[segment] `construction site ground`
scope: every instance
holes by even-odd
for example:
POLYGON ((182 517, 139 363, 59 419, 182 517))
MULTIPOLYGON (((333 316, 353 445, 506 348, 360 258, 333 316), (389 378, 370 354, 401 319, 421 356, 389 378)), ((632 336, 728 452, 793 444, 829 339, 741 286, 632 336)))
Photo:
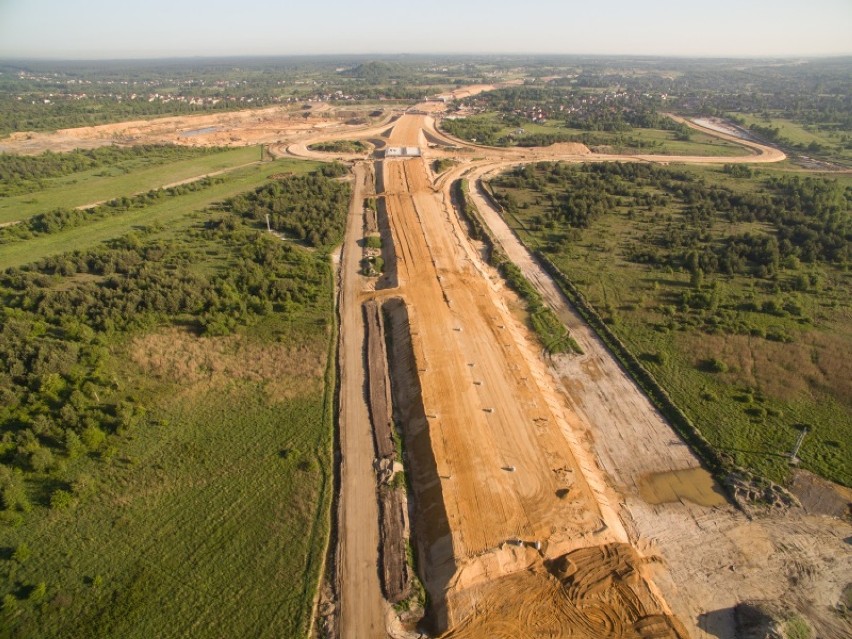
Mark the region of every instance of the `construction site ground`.
POLYGON ((445 135, 426 112, 440 112, 438 101, 416 114, 387 113, 366 125, 350 125, 324 105, 304 114, 279 108, 223 114, 160 119, 38 134, 21 133, 0 141, 0 151, 32 153, 116 143, 269 144, 274 155, 355 162, 353 200, 340 262, 340 497, 337 518, 335 633, 345 638, 382 637, 403 632, 382 592, 379 568, 380 524, 375 464, 376 452, 366 392, 364 301, 391 303, 393 339, 410 347, 389 355, 392 379, 398 367, 409 367, 408 388, 394 394, 394 410, 403 413, 418 567, 431 598, 430 629, 455 637, 737 637, 734 607, 742 601, 776 601, 805 614, 821 638, 852 636, 852 625, 837 606, 852 579, 852 524, 841 516, 849 495, 804 475, 798 483, 805 507, 753 517, 732 506, 713 485, 694 455, 648 401, 510 230, 478 185, 484 175, 530 161, 640 161, 665 163, 776 162, 786 157, 779 150, 732 137, 753 155, 723 158, 600 155, 577 143, 530 149, 490 149, 445 135), (523 323, 522 305, 468 237, 451 204, 450 186, 461 177, 468 180, 473 204, 504 250, 562 319, 584 354, 546 357, 523 323), (360 274, 365 197, 380 194, 386 274, 377 281, 360 274), (369 154, 333 154, 310 151, 311 143, 337 139, 361 139, 379 151, 384 144, 421 147, 424 157, 373 162, 369 154), (438 177, 431 172, 431 161, 449 156, 458 163, 438 177))
MULTIPOLYGON (((535 346, 507 305, 502 283, 484 273, 485 267, 446 200, 433 187, 422 158, 384 161, 384 197, 394 243, 397 292, 405 299, 425 414, 422 423, 406 423, 405 438, 427 437, 432 447, 417 450, 434 458, 413 460, 412 485, 418 511, 430 512, 428 523, 418 518, 414 526, 423 578, 432 598, 431 623, 434 630, 460 636, 522 636, 529 632, 528 617, 535 617, 550 636, 584 636, 581 610, 595 604, 600 626, 611 637, 641 636, 636 628, 647 626, 649 636, 685 636, 645 573, 644 561, 634 558, 608 489, 590 451, 568 426, 565 406, 535 346), (589 567, 567 569, 571 576, 561 587, 548 566, 570 561, 574 550, 607 549, 591 556, 589 567), (609 588, 613 574, 631 574, 632 578, 609 588), (509 578, 516 585, 518 597, 506 597, 509 578)), ((403 116, 390 135, 390 144, 422 146, 422 116, 403 116)))

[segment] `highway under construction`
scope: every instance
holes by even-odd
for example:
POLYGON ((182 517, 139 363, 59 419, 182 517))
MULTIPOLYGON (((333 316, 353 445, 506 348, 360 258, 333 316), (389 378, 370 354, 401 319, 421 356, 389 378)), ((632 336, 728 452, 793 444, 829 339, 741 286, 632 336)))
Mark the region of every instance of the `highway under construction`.
MULTIPOLYGON (((817 566, 830 588, 843 581, 844 564, 834 565, 819 553, 838 544, 836 533, 804 515, 765 522, 752 520, 712 490, 712 479, 679 438, 507 226, 479 183, 493 173, 534 161, 718 163, 723 159, 687 156, 624 156, 593 153, 582 144, 557 144, 550 147, 495 149, 470 144, 442 133, 429 113, 441 107, 428 102, 374 129, 323 134, 272 147, 277 155, 330 159, 308 148, 315 140, 358 139, 370 142, 371 154, 337 154, 339 159, 353 162, 356 186, 341 264, 341 489, 336 560, 333 634, 343 637, 587 637, 736 637, 734 607, 738 601, 768 597, 824 597, 824 590, 784 586, 790 563, 807 556, 804 566, 817 566), (495 240, 552 307, 584 352, 557 362, 546 356, 526 325, 522 302, 485 258, 482 245, 471 239, 456 200, 460 179, 471 185, 465 196, 495 240), (661 504, 645 501, 640 487, 651 474, 693 483, 694 498, 661 504), (362 274, 366 235, 380 237, 383 274, 377 278, 362 274), (422 619, 410 609, 415 570, 429 597, 422 619), (452 167, 436 175, 433 161, 452 158, 452 167), (739 562, 751 567, 744 575, 722 567, 739 562), (413 565, 399 556, 408 544, 413 550, 413 565), (387 433, 390 423, 402 451, 387 433), (403 471, 406 482, 393 481, 403 471)), ((750 155, 723 158, 726 163, 766 163, 785 159, 779 150, 727 136, 749 150, 750 155)))

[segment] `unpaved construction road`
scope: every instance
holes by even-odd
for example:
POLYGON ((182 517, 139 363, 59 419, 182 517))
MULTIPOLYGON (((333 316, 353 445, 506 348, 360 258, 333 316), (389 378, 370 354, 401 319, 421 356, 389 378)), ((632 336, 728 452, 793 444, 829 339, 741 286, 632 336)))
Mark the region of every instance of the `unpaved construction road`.
POLYGON ((370 173, 361 165, 356 167, 352 201, 341 259, 341 280, 339 306, 341 325, 346 328, 340 332, 339 357, 340 381, 341 389, 339 423, 341 458, 341 491, 338 520, 338 560, 340 603, 340 633, 342 637, 363 637, 367 639, 386 637, 385 622, 386 606, 382 597, 377 568, 377 554, 379 543, 379 524, 375 477, 372 466, 374 450, 369 413, 364 393, 365 375, 363 360, 365 338, 360 296, 363 284, 359 271, 363 217, 363 200, 368 187, 365 183, 370 173))

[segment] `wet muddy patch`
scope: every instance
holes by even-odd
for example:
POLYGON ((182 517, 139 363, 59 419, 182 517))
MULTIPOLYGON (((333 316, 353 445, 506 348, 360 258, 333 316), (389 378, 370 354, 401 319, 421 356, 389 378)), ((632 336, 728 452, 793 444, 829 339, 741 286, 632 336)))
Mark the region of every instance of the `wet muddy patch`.
POLYGON ((677 503, 685 500, 705 507, 722 506, 728 502, 722 488, 715 481, 710 473, 700 467, 646 475, 640 480, 639 489, 641 498, 647 503, 653 505, 668 503, 677 503))

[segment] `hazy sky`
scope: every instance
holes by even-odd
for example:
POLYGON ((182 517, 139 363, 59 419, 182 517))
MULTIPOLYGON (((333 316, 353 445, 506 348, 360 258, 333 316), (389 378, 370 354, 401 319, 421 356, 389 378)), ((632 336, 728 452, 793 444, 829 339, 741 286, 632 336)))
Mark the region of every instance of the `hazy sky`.
POLYGON ((852 0, 445 0, 403 1, 347 0, 0 0, 0 57, 93 58, 344 53, 562 53, 733 56, 852 54, 852 0))

